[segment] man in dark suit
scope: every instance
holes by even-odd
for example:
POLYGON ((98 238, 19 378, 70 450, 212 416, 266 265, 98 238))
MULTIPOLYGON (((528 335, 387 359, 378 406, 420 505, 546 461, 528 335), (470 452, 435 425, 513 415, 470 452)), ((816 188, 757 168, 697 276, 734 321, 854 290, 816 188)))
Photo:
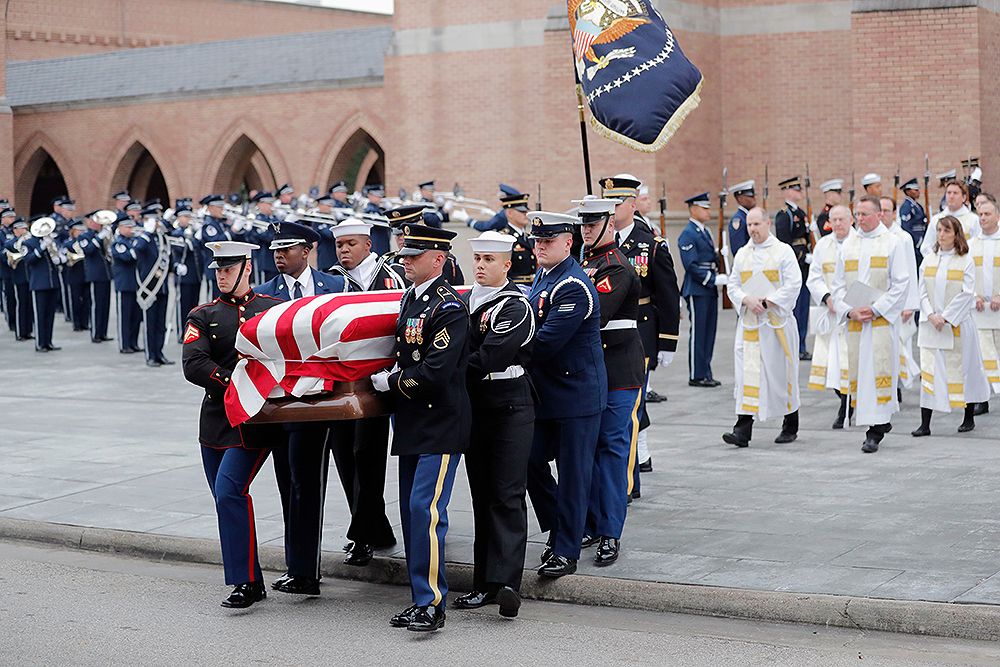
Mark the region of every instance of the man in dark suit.
POLYGON ((585 272, 570 255, 577 218, 557 213, 531 212, 531 235, 535 242, 535 252, 540 268, 528 298, 536 319, 536 333, 529 371, 539 397, 528 471, 528 489, 541 530, 549 532, 548 545, 543 552, 539 576, 558 577, 575 573, 581 549, 602 412, 607 404, 607 379, 600 335, 600 306, 596 289, 585 272), (556 461, 559 480, 553 478, 549 465, 552 460, 556 461))
POLYGON ((711 217, 709 193, 705 192, 685 200, 689 210, 689 222, 678 238, 680 258, 685 270, 685 275, 681 293, 687 304, 691 326, 689 341, 689 386, 716 387, 722 384, 713 378, 711 367, 718 317, 718 290, 716 286, 716 278, 718 274, 717 253, 712 235, 705 225, 711 217))
MULTIPOLYGON (((285 527, 284 543, 287 572, 272 583, 272 589, 291 594, 318 595, 323 509, 328 476, 330 449, 327 443, 330 422, 302 422, 285 424, 289 444, 274 449, 274 469, 282 505, 285 527)), ((270 246, 279 275, 256 289, 257 293, 286 301, 323 294, 347 292, 345 279, 318 271, 308 266, 308 257, 319 236, 312 228, 293 222, 272 223, 273 240, 270 246)))
POLYGON ((390 371, 382 371, 372 376, 374 389, 388 393, 394 403, 395 429, 391 453, 399 457, 400 512, 413 605, 391 618, 390 625, 425 632, 442 628, 445 620, 444 604, 448 590, 444 565, 447 510, 459 461, 469 444, 471 424, 471 407, 465 382, 468 362, 469 313, 465 302, 441 275, 455 232, 406 223, 401 254, 406 276, 413 284, 403 295, 396 331, 396 366, 390 371))

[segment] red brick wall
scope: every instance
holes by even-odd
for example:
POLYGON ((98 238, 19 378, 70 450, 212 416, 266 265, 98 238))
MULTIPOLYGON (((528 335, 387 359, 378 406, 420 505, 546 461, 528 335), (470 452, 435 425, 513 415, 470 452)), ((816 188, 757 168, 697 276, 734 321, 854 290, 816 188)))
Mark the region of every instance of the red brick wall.
POLYGON ((461 0, 397 0, 394 4, 394 28, 398 30, 497 22, 544 18, 550 5, 556 3, 534 0, 507 0, 490 3, 461 0))
POLYGON ((6 30, 9 45, 8 58, 12 60, 30 60, 72 56, 103 52, 122 48, 209 41, 391 24, 392 16, 262 0, 10 0, 6 30))
POLYGON ((981 125, 980 134, 981 144, 979 153, 981 166, 984 172, 984 190, 995 194, 1000 192, 1000 77, 1000 44, 997 39, 1000 34, 1000 16, 984 9, 978 9, 979 33, 979 65, 980 107, 981 125))

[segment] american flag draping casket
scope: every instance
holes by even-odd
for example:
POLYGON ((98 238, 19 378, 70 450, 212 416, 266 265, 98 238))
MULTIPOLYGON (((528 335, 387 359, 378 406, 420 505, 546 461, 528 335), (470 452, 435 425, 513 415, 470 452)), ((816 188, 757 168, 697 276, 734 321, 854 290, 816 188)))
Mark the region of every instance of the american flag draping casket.
POLYGON ((237 336, 236 349, 243 357, 234 371, 225 396, 225 405, 229 421, 234 426, 244 423, 260 413, 270 399, 297 398, 332 392, 336 383, 353 383, 394 364, 395 329, 403 290, 323 295, 298 299, 271 308, 243 324, 237 336))

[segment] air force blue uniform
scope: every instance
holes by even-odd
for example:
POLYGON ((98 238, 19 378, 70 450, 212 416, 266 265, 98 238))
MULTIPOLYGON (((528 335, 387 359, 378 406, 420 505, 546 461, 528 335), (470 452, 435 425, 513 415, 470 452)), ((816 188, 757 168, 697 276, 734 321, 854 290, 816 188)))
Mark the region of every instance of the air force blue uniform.
POLYGON ((143 314, 137 303, 136 293, 139 287, 137 273, 136 236, 128 237, 119 235, 114 240, 112 247, 114 285, 118 296, 118 329, 119 350, 124 353, 138 351, 138 337, 143 314))
MULTIPOLYGON (((92 341, 101 342, 108 339, 107 333, 109 321, 112 272, 111 261, 105 249, 104 240, 96 230, 87 229, 77 238, 84 255, 84 264, 85 278, 89 288, 91 308, 90 327, 92 341)), ((107 228, 100 233, 110 234, 111 230, 107 228)))
POLYGON ((145 232, 135 235, 136 266, 139 279, 143 282, 144 289, 150 290, 157 287, 144 311, 145 329, 145 353, 147 362, 164 364, 168 363, 163 353, 166 331, 168 296, 168 283, 166 274, 169 270, 172 250, 167 245, 166 236, 161 233, 149 234, 145 232))
POLYGON ((734 256, 741 248, 749 242, 750 238, 746 224, 746 220, 748 211, 744 208, 740 206, 730 220, 728 229, 730 249, 734 256))
MULTIPOLYGON (((34 311, 28 281, 28 276, 25 263, 22 259, 17 266, 10 269, 10 283, 12 290, 13 298, 11 307, 13 312, 16 337, 20 340, 25 340, 31 337, 34 325, 34 311)), ((18 237, 13 236, 13 232, 4 245, 4 251, 19 252, 18 237)), ((5 256, 2 261, 7 261, 5 256)))
POLYGON ((679 255, 685 271, 681 294, 686 299, 691 325, 689 344, 689 380, 713 379, 711 365, 717 328, 718 308, 718 292, 715 281, 718 270, 715 244, 707 228, 691 219, 678 238, 679 255))
MULTIPOLYGON (((58 268, 53 262, 47 247, 42 247, 42 240, 31 235, 22 243, 27 252, 23 261, 27 268, 29 290, 31 291, 34 306, 35 328, 35 350, 47 350, 53 348, 52 339, 56 307, 60 299, 60 279, 58 268)), ((56 243, 51 238, 48 243, 56 243)))
POLYGON ((902 228, 912 237, 915 249, 917 266, 920 266, 923 257, 920 251, 920 247, 926 232, 927 226, 927 216, 922 206, 908 195, 901 205, 899 210, 900 222, 902 228))

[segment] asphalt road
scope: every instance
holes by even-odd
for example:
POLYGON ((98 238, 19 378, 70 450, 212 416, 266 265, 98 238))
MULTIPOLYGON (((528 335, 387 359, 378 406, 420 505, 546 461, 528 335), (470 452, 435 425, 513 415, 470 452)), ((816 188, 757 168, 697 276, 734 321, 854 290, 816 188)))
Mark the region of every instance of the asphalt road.
POLYGON ((994 643, 858 631, 812 626, 774 624, 527 601, 516 620, 502 619, 493 610, 449 611, 445 629, 429 636, 388 627, 388 616, 409 604, 407 588, 325 580, 321 598, 304 599, 275 593, 247 611, 227 610, 217 605, 228 589, 220 585, 222 568, 138 560, 0 541, 0 665, 32 666, 143 665, 295 665, 314 664, 359 665, 531 665, 584 667, 590 665, 750 666, 803 667, 946 665, 1000 665, 1000 647, 994 643))

